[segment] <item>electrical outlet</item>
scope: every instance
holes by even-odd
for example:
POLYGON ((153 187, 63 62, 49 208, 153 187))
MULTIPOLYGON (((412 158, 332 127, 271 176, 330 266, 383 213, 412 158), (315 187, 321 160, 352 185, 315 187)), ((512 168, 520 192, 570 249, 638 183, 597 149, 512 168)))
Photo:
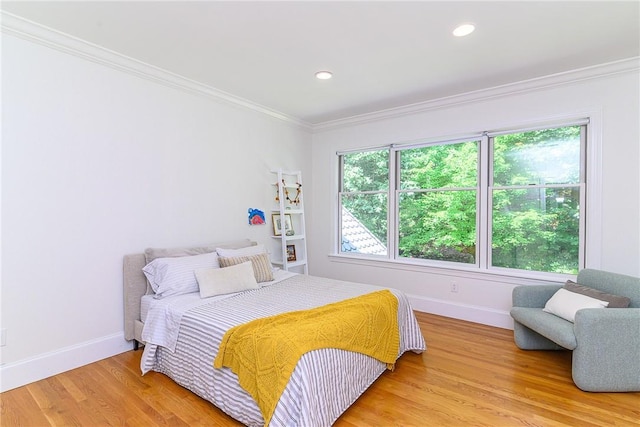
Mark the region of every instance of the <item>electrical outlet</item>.
POLYGON ((6 328, 2 328, 0 331, 0 346, 6 346, 6 342, 7 330, 6 328))

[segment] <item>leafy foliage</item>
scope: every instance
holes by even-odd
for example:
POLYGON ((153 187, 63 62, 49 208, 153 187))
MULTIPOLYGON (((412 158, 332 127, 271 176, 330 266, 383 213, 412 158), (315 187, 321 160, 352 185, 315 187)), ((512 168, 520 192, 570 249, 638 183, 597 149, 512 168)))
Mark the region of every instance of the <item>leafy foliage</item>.
POLYGON ((400 151, 400 185, 403 190, 399 196, 399 255, 405 257, 475 263, 476 229, 476 214, 475 210, 478 169, 478 141, 445 145, 436 145, 400 151), (417 189, 414 191, 403 191, 406 189, 417 189))
POLYGON ((389 177, 389 150, 377 150, 343 155, 343 171, 341 204, 347 209, 373 234, 382 242, 387 242, 387 220, 389 177), (357 194, 348 194, 353 192, 357 194))
POLYGON ((342 192, 349 192, 382 191, 387 193, 389 185, 389 150, 383 150, 360 152, 343 155, 343 171, 342 192))

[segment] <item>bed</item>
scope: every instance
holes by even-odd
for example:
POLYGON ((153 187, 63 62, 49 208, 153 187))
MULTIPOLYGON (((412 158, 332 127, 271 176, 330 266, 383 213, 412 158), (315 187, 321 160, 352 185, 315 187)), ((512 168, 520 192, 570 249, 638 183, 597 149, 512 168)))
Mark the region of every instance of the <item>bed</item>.
MULTIPOLYGON (((230 368, 214 369, 213 364, 225 332, 236 326, 280 313, 307 310, 388 289, 397 299, 397 316, 399 336, 399 349, 396 359, 408 350, 419 353, 427 348, 406 296, 397 290, 291 273, 279 270, 275 272, 270 280, 261 282, 257 288, 203 299, 198 291, 157 298, 142 270, 153 259, 187 256, 195 260, 194 255, 209 253, 217 248, 244 251, 256 244, 246 239, 194 248, 162 249, 149 249, 143 253, 124 256, 125 338, 133 341, 136 349, 139 343, 145 344, 140 366, 142 372, 155 371, 167 375, 177 383, 210 402, 235 419, 248 426, 264 426, 265 418, 255 400, 239 384, 238 378, 230 368)), ((269 426, 329 426, 388 368, 387 364, 365 354, 333 348, 322 348, 305 353, 298 361, 269 419, 269 426)))

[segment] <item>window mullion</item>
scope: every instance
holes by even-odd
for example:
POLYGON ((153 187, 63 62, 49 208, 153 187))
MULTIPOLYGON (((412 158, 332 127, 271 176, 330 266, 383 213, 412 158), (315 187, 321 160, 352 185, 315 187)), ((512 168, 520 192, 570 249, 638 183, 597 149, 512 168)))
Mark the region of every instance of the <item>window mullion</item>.
MULTIPOLYGON (((585 268, 586 264, 585 237, 586 218, 584 212, 586 211, 583 207, 580 212, 579 227, 580 232, 579 235, 579 269, 585 268)), ((586 185, 582 182, 579 187, 580 189, 580 206, 586 206, 586 185)))
POLYGON ((399 217, 398 212, 397 197, 400 179, 399 175, 400 171, 399 164, 401 154, 392 147, 389 151, 389 182, 388 205, 387 239, 388 257, 391 259, 397 259, 398 255, 397 251, 398 241, 398 232, 399 228, 398 219, 399 217))
POLYGON ((490 199, 491 193, 489 188, 492 183, 492 165, 490 160, 492 155, 490 148, 490 137, 485 133, 480 140, 478 176, 477 217, 477 240, 476 253, 479 268, 483 270, 488 269, 490 261, 491 245, 491 222, 491 206, 490 199))
MULTIPOLYGON (((587 172, 587 125, 582 125, 580 133, 580 208, 579 237, 579 269, 585 268, 587 260, 586 257, 586 214, 586 205, 587 196, 586 192, 587 172)), ((590 182, 589 185, 593 185, 590 182)))
POLYGON ((344 187, 344 155, 338 155, 338 183, 337 206, 337 228, 335 238, 335 253, 341 253, 342 249, 342 231, 343 227, 342 220, 342 194, 344 187))

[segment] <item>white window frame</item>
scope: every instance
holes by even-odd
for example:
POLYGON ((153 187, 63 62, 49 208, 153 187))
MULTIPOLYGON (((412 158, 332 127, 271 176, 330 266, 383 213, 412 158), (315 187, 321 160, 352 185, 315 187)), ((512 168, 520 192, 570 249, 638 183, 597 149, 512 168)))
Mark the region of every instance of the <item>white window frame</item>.
MULTIPOLYGON (((488 138, 502 134, 517 133, 550 128, 580 125, 586 125, 586 132, 581 141, 587 145, 581 147, 581 171, 580 202, 581 206, 580 225, 580 268, 599 268, 601 261, 601 197, 601 132, 601 111, 593 110, 537 121, 528 126, 504 126, 499 130, 487 131, 453 139, 441 138, 401 144, 394 144, 364 149, 355 149, 337 152, 338 158, 343 154, 383 149, 390 149, 389 173, 390 177, 388 219, 388 253, 386 257, 349 253, 340 253, 340 237, 341 233, 339 197, 334 198, 336 202, 337 222, 335 252, 329 256, 332 261, 375 266, 402 270, 451 274, 464 277, 483 277, 498 281, 506 280, 510 277, 517 277, 536 281, 553 282, 576 276, 564 274, 492 267, 490 263, 490 228, 491 214, 488 207, 489 197, 485 193, 489 191, 489 164, 490 158, 488 138), (397 253, 398 227, 397 220, 397 170, 396 159, 390 151, 428 145, 475 140, 482 139, 480 146, 479 183, 478 241, 477 239, 478 255, 475 265, 451 262, 398 258, 397 253)), ((337 182, 336 195, 341 183, 337 182)))
MULTIPOLYGON (((551 126, 542 126, 530 128, 497 132, 485 133, 484 136, 487 140, 488 157, 487 174, 488 181, 485 188, 487 192, 492 193, 495 189, 516 188, 520 187, 524 189, 537 188, 560 188, 575 187, 579 188, 580 194, 579 240, 578 259, 578 270, 585 268, 585 256, 586 224, 585 218, 588 209, 585 196, 587 188, 586 181, 586 164, 587 134, 589 127, 589 120, 585 119, 572 122, 562 123, 551 126), (565 127, 570 127, 573 126, 582 126, 581 130, 580 141, 579 180, 578 184, 539 185, 529 186, 506 186, 496 187, 493 182, 493 149, 492 138, 498 136, 531 131, 565 127)), ((485 265, 489 271, 509 272, 522 270, 493 266, 492 263, 492 251, 491 249, 493 220, 492 216, 493 210, 487 205, 485 211, 487 218, 487 228, 486 233, 481 233, 487 238, 485 254, 486 256, 485 265)), ((559 273, 536 271, 535 273, 552 277, 560 275, 565 276, 559 273)), ((491 195, 487 193, 485 201, 488 205, 493 200, 491 195)))
POLYGON ((337 152, 338 160, 338 188, 337 195, 338 213, 337 217, 338 231, 336 253, 341 256, 356 257, 363 257, 375 259, 383 259, 392 260, 391 251, 392 241, 391 236, 396 235, 397 228, 392 235, 389 230, 392 225, 391 218, 394 216, 390 213, 391 209, 390 193, 392 170, 395 170, 395 166, 389 157, 389 164, 388 162, 389 172, 389 185, 387 191, 387 234, 386 238, 387 250, 387 256, 357 253, 356 255, 341 252, 342 244, 342 196, 346 195, 361 194, 380 194, 384 192, 379 190, 355 191, 342 191, 343 177, 343 168, 344 166, 343 155, 347 154, 371 152, 374 151, 382 151, 391 147, 389 146, 376 147, 337 152))
MULTIPOLYGON (((460 268, 470 267, 476 269, 482 267, 479 263, 480 254, 482 251, 479 247, 481 230, 480 227, 480 213, 476 210, 476 251, 475 262, 472 264, 466 264, 448 261, 399 257, 399 222, 395 220, 399 217, 399 204, 397 203, 400 193, 407 190, 400 190, 400 172, 398 164, 400 160, 397 154, 408 149, 435 146, 449 145, 470 142, 478 142, 478 157, 477 161, 478 169, 478 175, 476 181, 476 206, 479 206, 481 193, 482 159, 481 155, 482 147, 482 136, 476 135, 471 137, 451 139, 442 141, 432 141, 427 143, 406 145, 393 145, 390 150, 390 157, 396 169, 394 172, 395 179, 389 183, 394 185, 394 189, 390 192, 394 195, 393 205, 388 209, 394 213, 394 232, 393 236, 388 238, 393 242, 394 247, 393 256, 394 261, 404 262, 445 267, 452 266, 460 268)), ((446 188, 442 191, 453 191, 457 188, 446 188)), ((439 189, 429 189, 429 191, 436 191, 439 189)), ((467 187, 461 190, 468 190, 467 187)))

